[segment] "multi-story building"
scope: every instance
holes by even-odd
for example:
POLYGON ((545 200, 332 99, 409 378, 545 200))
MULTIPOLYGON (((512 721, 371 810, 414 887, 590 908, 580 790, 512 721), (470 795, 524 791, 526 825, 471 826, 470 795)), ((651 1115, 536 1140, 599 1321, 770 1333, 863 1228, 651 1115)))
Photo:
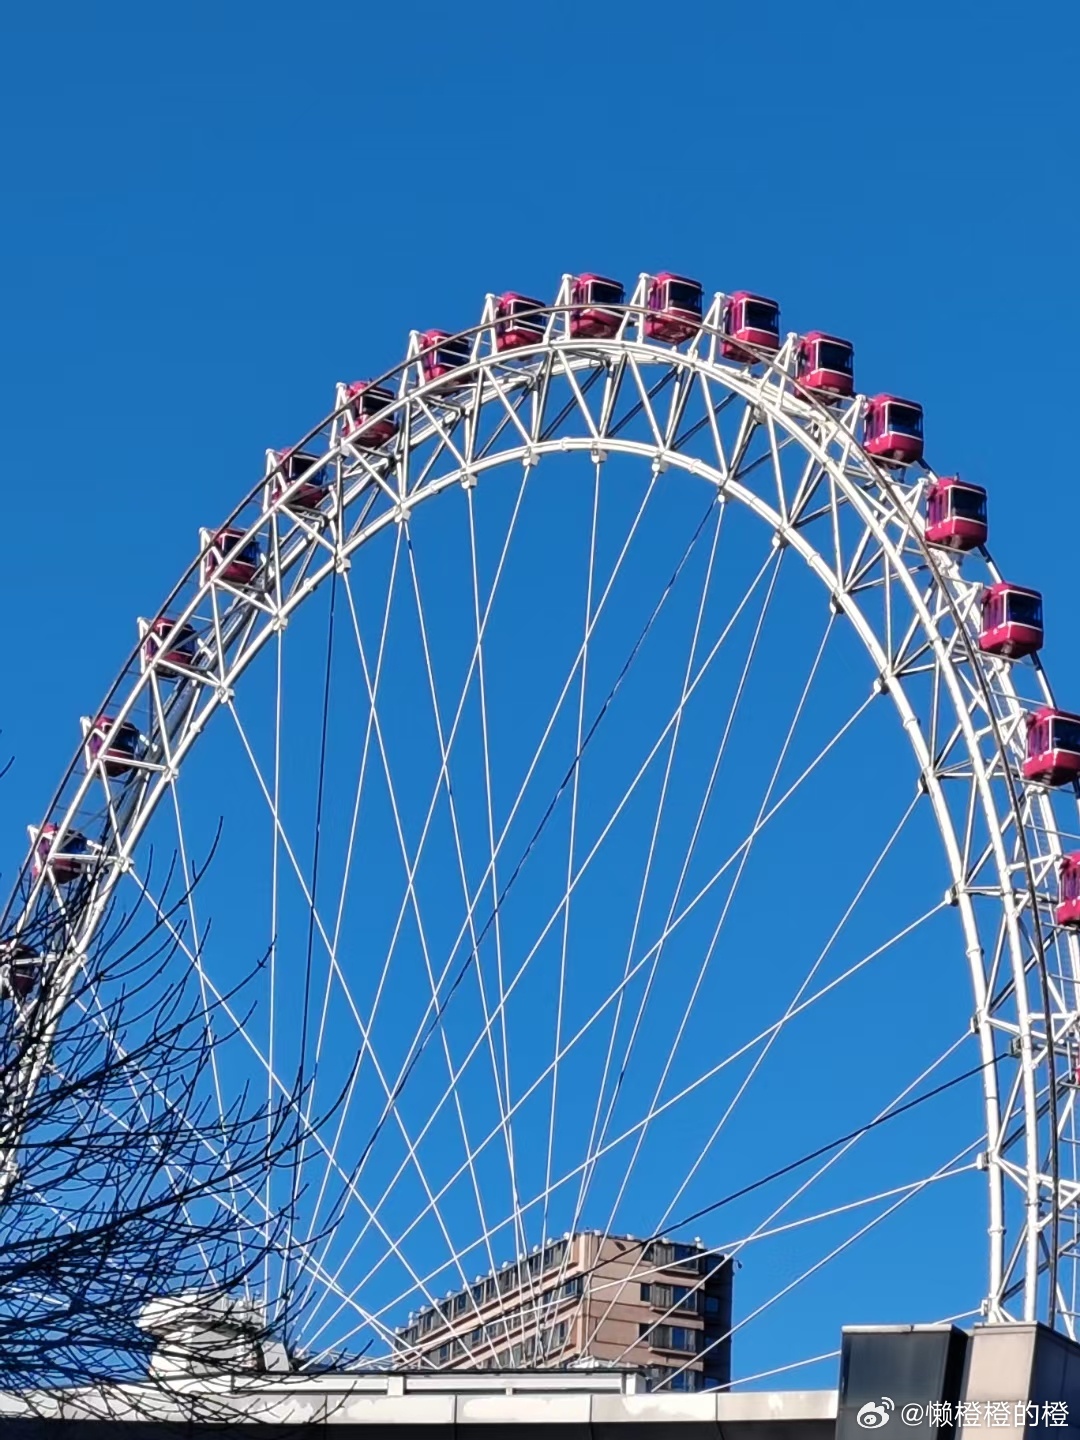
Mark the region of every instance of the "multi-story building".
POLYGON ((592 1231, 567 1235, 518 1262, 512 1262, 413 1315, 397 1333, 400 1362, 409 1367, 443 1369, 608 1366, 643 1369, 655 1388, 694 1390, 729 1385, 732 1302, 731 1258, 709 1252, 701 1243, 649 1242, 592 1231))

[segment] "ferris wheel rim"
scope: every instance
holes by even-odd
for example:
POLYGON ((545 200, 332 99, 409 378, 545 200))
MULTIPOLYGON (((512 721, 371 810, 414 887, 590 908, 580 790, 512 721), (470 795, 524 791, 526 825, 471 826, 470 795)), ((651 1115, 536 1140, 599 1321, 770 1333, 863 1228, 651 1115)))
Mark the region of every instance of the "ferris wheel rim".
MULTIPOLYGON (((770 399, 761 380, 776 373, 780 377, 775 396, 778 402, 770 417, 786 428, 789 437, 809 452, 805 432, 794 424, 795 414, 784 411, 783 400, 790 399, 794 384, 789 376, 781 376, 774 361, 766 365, 763 377, 755 376, 747 369, 719 365, 715 360, 704 360, 699 354, 672 348, 638 337, 632 341, 627 338, 614 341, 593 338, 586 340, 556 340, 552 330, 558 318, 566 313, 567 306, 556 304, 542 310, 548 322, 548 332, 543 342, 535 346, 521 348, 513 353, 513 362, 521 366, 533 359, 545 364, 556 351, 583 356, 582 369, 595 367, 598 354, 608 357, 608 362, 632 358, 642 364, 670 366, 673 370, 690 369, 703 373, 711 365, 707 373, 711 380, 750 403, 752 391, 761 402, 770 399)), ((398 377, 399 393, 394 402, 393 413, 404 412, 420 402, 438 400, 439 385, 435 382, 409 389, 408 382, 410 369, 417 363, 412 353, 373 383, 380 383, 398 377)), ((916 513, 895 501, 893 517, 906 516, 905 541, 917 544, 941 594, 951 598, 949 580, 932 548, 925 543, 916 513)), ((134 693, 151 683, 147 677, 137 675, 128 700, 118 708, 113 702, 138 659, 141 646, 141 640, 96 713, 101 715, 113 710, 121 721, 134 703, 134 693)), ((522 461, 530 449, 534 449, 537 457, 569 448, 564 442, 550 441, 532 445, 527 444, 502 451, 475 469, 479 472, 522 461)), ((685 458, 676 450, 668 451, 659 446, 653 454, 643 443, 631 446, 615 437, 608 437, 602 443, 616 452, 637 454, 638 458, 659 459, 677 467, 685 458)), ((474 359, 476 406, 497 402, 495 393, 483 398, 485 376, 508 363, 496 353, 474 359)), ((178 626, 193 615, 209 595, 222 589, 221 581, 211 579, 201 580, 177 621, 178 626)), ((836 413, 813 399, 804 395, 795 397, 807 412, 802 417, 825 427, 836 427, 836 413)), ((852 432, 849 442, 863 464, 884 491, 892 484, 888 471, 862 452, 852 432)), ((245 539, 257 535, 265 527, 268 516, 291 512, 288 503, 282 498, 271 506, 264 509, 245 531, 245 539)), ((181 595, 190 581, 199 575, 201 557, 197 556, 160 611, 163 616, 175 598, 181 595)), ((344 407, 338 406, 328 417, 310 431, 292 450, 301 449, 322 433, 340 417, 344 407)), ((47 815, 50 819, 56 811, 66 785, 79 768, 83 751, 79 746, 47 815)), ((407 512, 411 515, 412 507, 461 481, 461 475, 452 475, 440 482, 438 487, 411 497, 407 512)), ((219 531, 227 527, 257 501, 266 479, 255 485, 247 497, 239 504, 219 531)), ((967 642, 973 664, 972 673, 984 679, 981 658, 973 645, 962 616, 956 632, 967 642)), ((346 559, 373 535, 376 530, 366 530, 340 545, 340 559, 346 559)), ((766 523, 772 524, 776 536, 786 527, 781 516, 775 512, 772 518, 750 505, 766 523)), ((1025 1072, 1030 1078, 1034 1067, 1030 1059, 1031 1025, 1029 1016, 1025 1027, 1028 1043, 1024 1062, 1025 1072)), ((458 333, 462 337, 480 337, 490 329, 490 323, 482 321, 479 325, 458 333)), ((319 579, 303 594, 289 600, 288 613, 318 588, 319 579)), ((723 487, 745 504, 749 504, 749 492, 740 494, 729 478, 723 487)), ((79 797, 88 792, 95 779, 91 766, 78 790, 79 797)), ((702 325, 698 339, 719 339, 719 330, 702 325)), ((834 467, 826 454, 819 462, 828 474, 844 483, 844 477, 833 475, 834 467)), ((830 586, 830 593, 848 608, 852 598, 830 586)), ((995 739, 1004 763, 1008 760, 1005 742, 996 730, 995 739)), ((864 398, 856 395, 848 411, 857 418, 864 398)), ((802 536, 787 535, 784 543, 794 543, 797 550, 805 544, 802 536)), ((818 555, 813 546, 805 545, 804 560, 812 570, 811 555, 818 555)), ((597 436, 583 437, 578 448, 585 449, 597 443, 597 436)), ((984 1016, 979 1020, 985 1039, 991 1034, 988 1022, 984 1016)), ((1053 1036, 1048 1034, 1048 1062, 1053 1062, 1053 1036)), ((1040 666, 1036 668, 1048 699, 1049 689, 1040 666)), ((1018 803, 1014 798, 1018 833, 1022 833, 1018 803)), ((699 463, 684 466, 698 475, 703 473, 699 463)), ((627 320, 632 322, 636 312, 634 307, 627 307, 627 320)), ((1030 912, 1038 921, 1039 905, 1032 903, 1030 912)), ((945 809, 939 815, 935 807, 940 829, 944 824, 945 809)), ((1029 867, 1026 878, 1034 895, 1034 886, 1029 867)), ((857 493, 853 490, 844 497, 850 504, 857 493)), ((380 521, 380 529, 393 522, 389 517, 380 521)), ((1052 1086, 1049 1093, 1051 1106, 1055 1103, 1052 1086)), ((68 816, 76 806, 74 800, 67 810, 68 816)), ((246 654, 245 667, 255 652, 246 654)), ((1045 956, 1038 962, 1045 971, 1045 956)), ((902 551, 902 543, 895 546, 898 554, 902 551)), ((866 636, 859 632, 863 643, 867 643, 866 636)), ((313 550, 317 541, 313 539, 309 546, 313 550)), ((985 551, 988 565, 994 565, 985 551)), ((909 729, 909 739, 913 739, 914 731, 909 729)), ((330 573, 324 568, 321 578, 330 573)), ((825 576, 819 572, 818 577, 824 582, 825 576)), ((882 522, 882 540, 884 544, 884 526, 882 522)), ((339 499, 344 517, 344 503, 339 499)), ((206 714, 215 713, 211 706, 206 714)), ((849 608, 848 619, 854 618, 849 608)), ((927 475, 934 473, 925 467, 927 475)), ((1012 774, 1005 763, 1006 773, 1012 774)), ((966 902, 960 897, 958 905, 966 902)), ((928 618, 927 634, 931 626, 928 618)), ((293 486, 286 493, 291 494, 293 486)))

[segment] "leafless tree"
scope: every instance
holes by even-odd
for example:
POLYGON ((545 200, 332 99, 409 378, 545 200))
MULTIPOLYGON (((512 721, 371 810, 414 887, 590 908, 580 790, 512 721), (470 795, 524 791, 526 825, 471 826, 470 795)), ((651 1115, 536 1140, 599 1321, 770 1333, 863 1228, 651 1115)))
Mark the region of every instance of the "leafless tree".
MULTIPOLYGON (((157 905, 107 913, 88 956, 64 954, 71 912, 95 880, 89 871, 68 891, 64 906, 44 904, 0 943, 0 1388, 8 1392, 145 1378, 154 1340, 141 1323, 148 1303, 197 1291, 204 1300, 230 1305, 248 1293, 268 1257, 281 1250, 283 1217, 268 1213, 264 1202, 266 1172, 287 1164, 302 1138, 300 1096, 292 1093, 273 1105, 242 1090, 224 1105, 214 1104, 210 1073, 215 1051, 244 1020, 245 995, 262 962, 258 957, 239 986, 210 1004, 179 939, 187 893, 165 900, 175 885, 175 866, 158 887, 157 905)), ((250 1356, 266 1355, 274 1344, 273 1327, 252 1308, 247 1323, 250 1356)))

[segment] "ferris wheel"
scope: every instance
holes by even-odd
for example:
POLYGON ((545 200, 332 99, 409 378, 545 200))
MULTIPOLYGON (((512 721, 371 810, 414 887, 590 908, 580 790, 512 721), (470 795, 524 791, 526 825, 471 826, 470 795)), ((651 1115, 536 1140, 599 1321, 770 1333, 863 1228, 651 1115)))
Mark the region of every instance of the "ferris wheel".
MULTIPOLYGON (((271 1314, 287 1315, 290 1346, 313 1362, 352 1348, 406 1362, 491 1364, 496 1351, 479 1317, 485 1281, 578 1233, 672 1240, 738 1265, 732 1323, 735 1382, 826 1354, 841 1321, 1038 1318, 1077 1334, 1077 1001, 1080 852, 1073 854, 1080 718, 1058 709, 1037 656, 1044 635, 1039 592, 1004 579, 989 556, 986 490, 924 462, 921 406, 897 395, 856 393, 852 344, 822 331, 784 335, 776 302, 744 291, 707 297, 696 280, 664 272, 625 287, 600 275, 565 276, 553 304, 516 294, 489 297, 471 329, 412 333, 403 360, 374 381, 338 384, 332 412, 292 447, 267 451, 265 472, 227 519, 203 529, 190 566, 136 642, 104 702, 84 716, 69 768, 31 843, 3 921, 6 1025, 25 1026, 48 974, 56 1015, 108 915, 154 910, 225 1026, 215 1070, 218 1105, 247 1085, 327 1122, 308 1135, 297 1167, 227 1201, 249 1216, 289 1207, 288 1235, 251 1286, 271 1314), (153 892, 147 855, 175 854, 176 904, 153 892), (424 1347, 422 1318, 461 1310, 444 1354, 424 1347), (259 977, 232 1009, 232 986, 255 965, 259 977)), ((606 1294, 607 1315, 641 1282, 632 1264, 606 1294)), ((560 1364, 558 1345, 529 1358, 560 1364)))

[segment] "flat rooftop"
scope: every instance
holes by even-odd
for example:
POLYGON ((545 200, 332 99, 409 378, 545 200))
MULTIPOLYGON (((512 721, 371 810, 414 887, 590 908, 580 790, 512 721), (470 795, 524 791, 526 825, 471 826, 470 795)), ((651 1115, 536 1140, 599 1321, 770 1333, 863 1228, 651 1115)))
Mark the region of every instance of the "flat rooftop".
POLYGON ((400 1373, 282 1377, 272 1382, 206 1379, 0 1397, 0 1425, 33 1417, 41 1422, 41 1434, 48 1434, 51 1422, 80 1422, 75 1431, 88 1437, 113 1433, 127 1421, 165 1430, 181 1422, 230 1423, 235 1427, 335 1426, 335 1436, 348 1440, 351 1426, 370 1440, 402 1432, 402 1426, 431 1428, 433 1433, 482 1433, 485 1426, 534 1425, 557 1427, 560 1436, 631 1437, 641 1432, 659 1440, 665 1425, 677 1425, 681 1436, 724 1434, 725 1440, 833 1440, 837 1407, 837 1391, 777 1391, 681 1393, 648 1392, 639 1376, 630 1372, 400 1373))

